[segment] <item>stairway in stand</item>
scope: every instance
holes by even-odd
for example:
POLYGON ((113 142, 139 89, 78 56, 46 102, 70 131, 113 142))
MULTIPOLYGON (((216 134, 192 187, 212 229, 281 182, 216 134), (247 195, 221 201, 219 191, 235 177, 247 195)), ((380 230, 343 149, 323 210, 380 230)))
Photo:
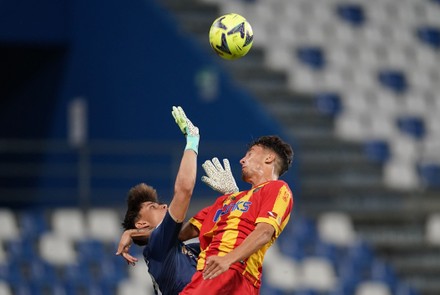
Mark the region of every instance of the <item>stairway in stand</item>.
MULTIPOLYGON (((342 141, 335 136, 333 130, 333 117, 318 112, 314 98, 307 94, 294 93, 287 88, 286 73, 269 70, 264 63, 264 50, 254 46, 246 57, 236 61, 223 63, 227 70, 236 81, 251 93, 285 129, 287 134, 291 135, 297 144, 295 148, 295 157, 299 163, 299 173, 301 184, 301 191, 297 208, 302 215, 316 217, 323 212, 332 211, 345 212, 351 216, 357 233, 372 244, 379 256, 391 261, 399 276, 414 286, 424 295, 440 294, 440 246, 434 247, 427 244, 424 237, 427 213, 440 212, 440 200, 435 193, 396 192, 385 187, 383 183, 381 165, 368 160, 361 145, 342 141)), ((172 13, 183 30, 193 35, 195 42, 199 42, 209 53, 208 33, 211 23, 220 13, 217 5, 195 0, 162 0, 158 2, 172 13)))

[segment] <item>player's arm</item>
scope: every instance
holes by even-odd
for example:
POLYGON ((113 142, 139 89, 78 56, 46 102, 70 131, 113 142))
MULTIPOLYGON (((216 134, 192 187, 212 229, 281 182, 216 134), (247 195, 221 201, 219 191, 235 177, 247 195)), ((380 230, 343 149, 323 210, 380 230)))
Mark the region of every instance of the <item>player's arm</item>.
POLYGON ((261 222, 257 224, 255 228, 242 243, 232 251, 222 257, 218 256, 211 256, 207 258, 206 262, 206 266, 203 271, 203 275, 205 279, 211 279, 217 276, 227 270, 234 263, 242 261, 247 258, 260 249, 265 245, 273 238, 275 231, 274 227, 270 224, 261 222))
POLYGON ((185 218, 196 181, 197 165, 197 157, 199 141, 200 137, 198 128, 194 126, 186 116, 182 108, 180 107, 173 107, 172 114, 179 127, 186 137, 187 142, 175 182, 174 189, 174 195, 169 207, 169 212, 172 218, 178 223, 182 223, 185 218))
POLYGON ((179 240, 182 241, 186 241, 190 239, 198 237, 199 233, 199 229, 188 221, 183 225, 178 237, 179 240))

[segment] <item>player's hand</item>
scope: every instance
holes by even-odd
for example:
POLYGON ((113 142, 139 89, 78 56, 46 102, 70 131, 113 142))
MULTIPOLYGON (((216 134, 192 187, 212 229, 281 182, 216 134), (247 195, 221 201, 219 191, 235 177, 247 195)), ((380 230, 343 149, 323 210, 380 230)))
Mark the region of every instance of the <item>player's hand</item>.
POLYGON ((182 132, 185 136, 199 136, 199 129, 195 126, 193 124, 187 117, 183 109, 179 106, 178 107, 174 106, 172 108, 172 114, 177 124, 182 132))
POLYGON ((207 258, 206 261, 205 267, 202 273, 204 279, 212 279, 218 276, 228 270, 231 264, 228 259, 227 256, 216 256, 214 255, 207 258))
POLYGON ((228 194, 240 191, 239 190, 233 175, 232 174, 230 166, 228 159, 223 159, 224 169, 217 157, 215 157, 211 160, 206 160, 202 165, 203 169, 205 170, 206 176, 202 176, 201 180, 210 187, 214 190, 219 192, 223 194, 228 194))
POLYGON ((193 124, 187 117, 183 109, 179 106, 177 107, 173 106, 172 110, 172 114, 177 124, 184 135, 186 136, 187 142, 185 149, 189 149, 194 150, 198 154, 198 147, 200 138, 199 129, 195 126, 193 124))
POLYGON ((129 264, 134 266, 138 259, 130 255, 128 251, 132 243, 132 239, 130 230, 126 230, 122 235, 118 246, 118 251, 117 249, 116 255, 122 256, 127 262, 129 264))

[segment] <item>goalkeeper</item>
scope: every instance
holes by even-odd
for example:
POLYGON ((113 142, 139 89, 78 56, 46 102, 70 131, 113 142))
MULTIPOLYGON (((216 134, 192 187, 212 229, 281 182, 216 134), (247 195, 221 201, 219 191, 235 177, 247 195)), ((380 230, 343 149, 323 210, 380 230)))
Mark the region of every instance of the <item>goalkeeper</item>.
MULTIPOLYGON (((186 116, 181 107, 173 107, 172 114, 179 127, 186 137, 186 145, 175 182, 173 198, 169 206, 159 202, 156 190, 152 187, 143 183, 137 185, 130 189, 127 199, 127 211, 122 225, 125 230, 121 238, 116 255, 120 255, 129 263, 134 265, 138 260, 129 254, 128 250, 132 243, 144 246, 143 254, 156 294, 171 295, 177 295, 190 281, 196 270, 197 258, 200 251, 199 244, 185 244, 177 239, 187 212, 195 184, 196 179, 198 147, 200 138, 199 131, 186 116)), ((206 161, 202 166, 206 172, 207 176, 203 176, 202 180, 215 190, 225 194, 239 191, 231 172, 228 160, 224 160, 225 170, 216 157, 211 161, 206 161)))

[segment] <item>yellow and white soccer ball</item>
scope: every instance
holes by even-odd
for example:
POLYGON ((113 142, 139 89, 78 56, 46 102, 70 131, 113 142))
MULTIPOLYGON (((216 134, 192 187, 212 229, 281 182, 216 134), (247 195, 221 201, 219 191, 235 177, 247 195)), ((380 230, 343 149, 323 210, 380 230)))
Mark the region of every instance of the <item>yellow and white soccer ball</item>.
POLYGON ((252 28, 248 21, 241 15, 234 13, 230 13, 219 17, 213 22, 209 32, 209 42, 214 51, 221 57, 228 60, 232 60, 240 58, 246 55, 252 47, 253 41, 253 33, 252 28))

